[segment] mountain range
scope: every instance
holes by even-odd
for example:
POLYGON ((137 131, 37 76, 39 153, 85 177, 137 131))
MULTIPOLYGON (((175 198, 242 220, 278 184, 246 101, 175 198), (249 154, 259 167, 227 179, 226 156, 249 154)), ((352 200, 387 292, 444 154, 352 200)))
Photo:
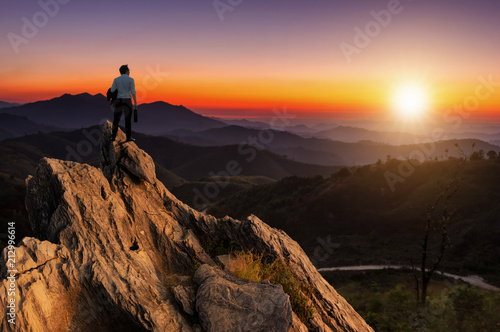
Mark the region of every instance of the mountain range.
MULTIPOLYGON (((250 146, 240 147, 236 145, 231 145, 211 147, 196 146, 178 142, 165 137, 152 136, 138 133, 134 136, 144 149, 155 158, 157 166, 175 174, 176 178, 170 173, 170 179, 165 183, 169 188, 188 180, 194 180, 208 177, 212 173, 216 174, 226 172, 230 161, 237 164, 238 175, 245 176, 265 176, 272 179, 280 179, 287 176, 296 175, 312 175, 316 174, 329 175, 339 169, 337 166, 323 166, 301 163, 288 159, 266 150, 258 150, 250 146)), ((6 139, 0 142, 0 172, 15 175, 20 178, 24 178, 35 171, 35 165, 41 157, 48 157, 89 163, 96 165, 99 154, 100 127, 94 126, 77 130, 35 134, 16 138, 6 139)))
POLYGON ((12 103, 1 101, 0 102, 0 109, 8 107, 20 106, 21 104, 16 103, 12 103))
MULTIPOLYGON (((220 146, 237 145, 241 151, 247 145, 257 150, 266 149, 287 159, 301 163, 328 166, 348 166, 375 163, 380 159, 384 160, 389 156, 402 159, 445 159, 449 156, 459 156, 456 145, 463 149, 466 154, 471 154, 473 143, 475 150, 500 151, 500 147, 487 142, 499 143, 500 134, 480 133, 460 133, 446 134, 441 137, 448 139, 426 144, 415 143, 426 141, 426 137, 422 137, 410 134, 382 132, 347 126, 335 126, 324 124, 316 126, 292 125, 285 128, 291 132, 274 129, 264 122, 241 120, 221 120, 200 115, 181 105, 175 106, 163 101, 139 105, 139 122, 133 124, 134 133, 140 132, 152 135, 164 135, 173 140, 187 144, 208 147, 220 147, 213 150, 207 149, 203 151, 221 151, 220 146)), ((0 128, 0 139, 34 133, 47 133, 58 129, 67 130, 90 127, 112 119, 112 109, 102 94, 93 95, 83 93, 76 95, 66 94, 53 99, 0 109, 0 114, 3 124, 0 128)), ((275 179, 280 177, 283 171, 265 175, 275 179)), ((222 158, 234 154, 228 152, 228 155, 215 154, 222 158)), ((192 177, 206 175, 195 172, 192 177)), ((225 149, 236 151, 234 147, 225 149)))
MULTIPOLYGON (((0 109, 0 113, 6 113, 18 116, 23 116, 36 123, 66 129, 75 129, 88 127, 102 123, 106 120, 113 120, 113 109, 102 94, 91 95, 86 93, 75 95, 65 94, 59 97, 48 100, 29 103, 18 106, 5 107, 0 109)), ((135 131, 151 134, 158 134, 181 128, 192 130, 201 130, 222 127, 226 124, 193 112, 182 106, 177 106, 162 102, 139 105, 139 122, 134 124, 135 131)))
MULTIPOLYGON (((322 138, 307 138, 287 132, 269 129, 268 130, 247 128, 233 125, 222 128, 216 128, 198 132, 182 130, 174 131, 166 135, 172 139, 190 144, 208 146, 220 146, 230 144, 251 144, 259 148, 264 148, 297 161, 322 165, 361 165, 374 163, 381 159, 385 160, 389 156, 402 159, 411 159, 418 158, 422 161, 428 159, 445 159, 449 156, 459 157, 459 153, 456 146, 458 144, 465 154, 470 154, 473 150, 500 151, 500 147, 492 144, 474 139, 453 140, 439 141, 431 143, 421 144, 396 145, 366 141, 351 143, 322 138)), ((357 131, 358 129, 350 128, 357 131)))
MULTIPOLYGON (((417 141, 422 141, 429 138, 432 134, 416 134, 401 132, 373 130, 364 128, 345 125, 338 125, 323 123, 312 125, 299 124, 286 126, 282 128, 277 128, 273 127, 268 123, 260 121, 251 121, 244 119, 218 119, 229 125, 261 130, 272 129, 277 129, 298 135, 307 138, 323 138, 350 143, 355 143, 365 141, 395 145, 413 144, 417 141)), ((497 126, 491 126, 485 131, 481 131, 481 125, 475 128, 471 128, 467 131, 444 130, 441 136, 445 139, 477 139, 497 145, 500 140, 500 133, 497 126)))
MULTIPOLYGON (((306 137, 312 136, 317 132, 337 127, 339 125, 331 124, 318 124, 311 126, 303 124, 298 124, 294 125, 286 125, 279 129, 306 137)), ((214 118, 225 123, 229 125, 255 129, 276 129, 269 122, 259 121, 252 121, 245 119, 234 119, 214 118)))
POLYGON ((0 113, 0 141, 7 138, 20 137, 24 135, 32 134, 40 132, 47 133, 61 129, 57 127, 45 125, 41 125, 30 120, 27 117, 14 115, 6 113, 0 113))
MULTIPOLYGON (((311 125, 296 123, 277 128, 263 121, 252 121, 245 119, 228 119, 207 117, 196 113, 181 105, 177 106, 161 101, 139 105, 139 122, 134 123, 133 129, 147 134, 177 136, 201 136, 197 135, 186 135, 192 132, 197 132, 229 126, 242 127, 257 130, 266 130, 285 131, 304 138, 315 138, 326 139, 348 143, 355 143, 365 141, 395 145, 410 144, 424 140, 429 137, 407 133, 371 130, 364 128, 326 123, 311 125), (179 130, 186 131, 179 135, 179 130)), ((38 124, 57 128, 70 129, 77 129, 103 123, 105 119, 112 120, 113 115, 111 107, 102 94, 91 95, 87 93, 74 95, 66 94, 49 100, 39 101, 22 105, 4 102, 0 102, 0 112, 25 117, 29 120, 38 124)), ((476 128, 469 132, 448 131, 441 136, 447 139, 468 139, 473 138, 492 143, 500 141, 500 132, 481 132, 476 128)), ((206 139, 211 137, 201 137, 206 139)))

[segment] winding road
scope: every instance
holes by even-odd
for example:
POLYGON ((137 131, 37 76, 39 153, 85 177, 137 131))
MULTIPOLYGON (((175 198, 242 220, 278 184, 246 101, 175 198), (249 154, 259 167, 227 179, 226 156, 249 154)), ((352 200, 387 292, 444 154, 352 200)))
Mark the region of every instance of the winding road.
MULTIPOLYGON (((412 266, 396 265, 360 265, 358 266, 330 267, 317 269, 319 272, 340 271, 366 271, 373 270, 396 269, 412 269, 412 266)), ((496 287, 485 282, 483 278, 477 275, 461 276, 443 272, 437 271, 436 273, 443 276, 463 281, 468 283, 474 286, 487 290, 496 291, 500 291, 500 288, 496 287)))

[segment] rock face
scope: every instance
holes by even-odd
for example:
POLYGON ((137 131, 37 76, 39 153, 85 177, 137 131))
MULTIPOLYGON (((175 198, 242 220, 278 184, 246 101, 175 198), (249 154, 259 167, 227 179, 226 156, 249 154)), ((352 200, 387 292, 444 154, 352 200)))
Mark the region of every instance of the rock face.
POLYGON ((182 308, 184 312, 192 316, 196 315, 195 304, 195 291, 193 287, 185 287, 180 285, 172 288, 173 293, 175 298, 182 308))
POLYGON ((0 303, 15 301, 15 325, 9 323, 5 304, 0 324, 1 331, 202 331, 307 331, 373 331, 340 295, 321 277, 298 244, 281 231, 270 227, 253 215, 242 221, 227 217, 219 219, 199 213, 176 199, 156 178, 152 158, 133 143, 124 143, 124 134, 120 131, 116 142, 111 142, 111 124, 106 122, 103 126, 103 140, 101 150, 101 169, 84 164, 44 158, 40 162, 35 175, 27 179, 26 207, 36 238, 24 238, 15 249, 15 297, 8 295, 12 282, 7 247, 3 252, 0 262, 0 303), (309 300, 314 309, 314 317, 303 324, 291 310, 289 299, 280 286, 238 279, 220 270, 208 253, 213 248, 227 241, 235 241, 244 249, 265 254, 281 260, 291 268, 296 277, 310 285, 313 290, 309 300), (203 264, 196 272, 192 279, 195 263, 203 264))

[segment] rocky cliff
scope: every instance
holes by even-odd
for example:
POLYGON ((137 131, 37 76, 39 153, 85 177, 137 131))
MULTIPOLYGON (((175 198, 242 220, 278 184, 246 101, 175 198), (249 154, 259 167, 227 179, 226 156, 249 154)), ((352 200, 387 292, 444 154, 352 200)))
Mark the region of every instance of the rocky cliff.
POLYGON ((24 238, 15 249, 15 265, 10 259, 7 247, 2 254, 0 270, 1 285, 0 302, 5 311, 1 319, 1 331, 308 331, 373 331, 344 299, 322 278, 298 244, 282 231, 272 228, 253 215, 242 221, 227 217, 219 219, 197 212, 176 199, 156 178, 153 159, 133 143, 123 143, 124 135, 120 131, 116 143, 110 140, 110 123, 103 124, 100 169, 84 164, 45 158, 40 161, 36 173, 27 179, 26 205, 36 238, 24 238), (306 297, 315 312, 308 321, 301 322, 292 310, 289 298, 281 286, 265 282, 254 282, 237 278, 220 268, 210 253, 223 243, 236 243, 245 250, 260 253, 280 260, 289 267, 297 279, 310 285, 311 292, 306 297), (10 320, 15 312, 15 325, 10 320), (14 309, 6 307, 12 301, 14 309))

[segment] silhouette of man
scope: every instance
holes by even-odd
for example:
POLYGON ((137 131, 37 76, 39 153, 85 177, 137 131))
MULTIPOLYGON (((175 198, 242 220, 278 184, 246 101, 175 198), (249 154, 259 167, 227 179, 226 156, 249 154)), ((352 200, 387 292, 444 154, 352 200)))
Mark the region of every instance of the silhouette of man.
POLYGON ((125 122, 126 142, 136 141, 131 137, 131 121, 133 108, 137 107, 135 84, 134 79, 130 77, 130 70, 127 65, 122 65, 119 69, 121 76, 115 78, 110 89, 113 94, 118 89, 117 100, 114 106, 114 117, 112 129, 112 140, 114 141, 116 138, 119 123, 123 111, 125 114, 125 122), (131 96, 133 99, 134 104, 132 106, 131 96))

